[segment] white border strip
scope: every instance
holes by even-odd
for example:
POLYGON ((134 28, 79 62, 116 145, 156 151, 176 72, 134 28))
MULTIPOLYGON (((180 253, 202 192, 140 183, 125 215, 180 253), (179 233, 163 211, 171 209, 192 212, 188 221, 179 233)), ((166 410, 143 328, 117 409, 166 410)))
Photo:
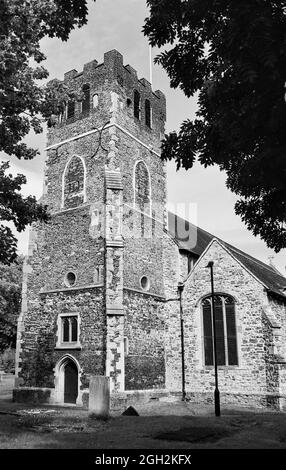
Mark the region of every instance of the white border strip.
POLYGON ((113 126, 117 128, 130 137, 138 143, 150 151, 154 154, 160 157, 160 154, 153 150, 152 146, 149 146, 136 137, 128 131, 119 125, 115 123, 111 123, 101 128, 94 129, 62 141, 47 147, 43 150, 47 151, 58 147, 62 145, 87 136, 100 131, 108 129, 113 126))

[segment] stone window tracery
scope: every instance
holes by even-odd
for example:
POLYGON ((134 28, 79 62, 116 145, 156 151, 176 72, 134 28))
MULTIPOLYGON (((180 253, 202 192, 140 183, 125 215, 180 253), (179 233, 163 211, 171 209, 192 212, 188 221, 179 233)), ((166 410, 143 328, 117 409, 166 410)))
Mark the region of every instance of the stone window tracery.
MULTIPOLYGON (((236 326, 235 303, 232 297, 225 295, 215 295, 214 304, 214 311, 216 330, 217 360, 217 364, 226 366, 231 365, 238 365, 238 358, 237 339, 236 326)), ((212 299, 210 295, 202 301, 203 327, 204 357, 205 365, 207 366, 214 365, 214 351, 213 328, 213 318, 212 299)))
POLYGON ((149 100, 147 98, 145 101, 145 123, 150 129, 152 126, 152 115, 151 104, 149 100))
POLYGON ((63 314, 59 314, 57 324, 58 328, 58 332, 57 334, 58 338, 56 347, 61 349, 74 348, 80 348, 79 335, 79 326, 80 320, 78 312, 74 314, 72 313, 65 313, 63 314))
POLYGON ((82 114, 88 114, 90 110, 90 86, 89 84, 85 84, 84 86, 83 84, 82 90, 84 95, 84 99, 82 101, 82 114))
POLYGON ((75 100, 72 98, 69 102, 68 100, 67 109, 67 119, 71 119, 74 118, 75 114, 75 100))
POLYGON ((148 170, 146 164, 142 161, 138 161, 135 167, 134 196, 134 204, 137 209, 145 213, 150 214, 151 208, 151 196, 150 179, 148 170))
POLYGON ((141 103, 140 93, 136 90, 134 90, 134 116, 138 119, 140 119, 140 101, 141 103))
POLYGON ((77 342, 78 338, 78 332, 77 317, 73 316, 69 317, 66 317, 62 318, 62 331, 63 335, 62 338, 62 342, 68 342, 70 343, 77 342))
POLYGON ((81 158, 75 155, 70 161, 67 166, 65 170, 64 177, 64 191, 63 204, 64 208, 70 208, 80 206, 84 201, 85 170, 83 162, 81 158))

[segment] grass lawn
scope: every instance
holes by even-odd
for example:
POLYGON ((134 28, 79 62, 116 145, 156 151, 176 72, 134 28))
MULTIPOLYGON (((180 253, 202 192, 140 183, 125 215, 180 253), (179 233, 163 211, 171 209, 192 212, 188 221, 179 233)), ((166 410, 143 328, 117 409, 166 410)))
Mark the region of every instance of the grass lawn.
POLYGON ((212 407, 208 409, 195 409, 190 405, 179 403, 160 403, 138 408, 140 416, 113 416, 106 421, 102 421, 89 418, 87 411, 79 408, 67 408, 40 406, 17 405, 7 401, 0 401, 0 449, 215 449, 286 449, 286 414, 283 413, 222 409, 222 416, 218 418, 214 416, 212 407))

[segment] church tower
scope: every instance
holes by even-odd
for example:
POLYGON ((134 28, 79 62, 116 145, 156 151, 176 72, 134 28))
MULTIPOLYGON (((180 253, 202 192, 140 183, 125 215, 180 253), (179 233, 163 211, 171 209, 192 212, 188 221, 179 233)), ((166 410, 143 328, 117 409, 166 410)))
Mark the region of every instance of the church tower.
POLYGON ((65 112, 49 130, 48 137, 43 204, 47 204, 51 216, 48 224, 35 224, 31 231, 28 256, 24 268, 22 311, 18 323, 17 358, 15 399, 27 394, 33 399, 54 403, 86 403, 90 375, 109 375, 112 392, 164 388, 165 378, 164 325, 162 304, 165 294, 163 248, 166 225, 166 165, 160 158, 160 143, 163 136, 166 116, 166 102, 162 92, 153 90, 146 79, 138 79, 137 73, 130 65, 124 66, 122 56, 116 49, 104 54, 104 62, 100 64, 95 60, 85 65, 82 72, 71 70, 64 75, 64 82, 72 99, 67 104, 65 112))

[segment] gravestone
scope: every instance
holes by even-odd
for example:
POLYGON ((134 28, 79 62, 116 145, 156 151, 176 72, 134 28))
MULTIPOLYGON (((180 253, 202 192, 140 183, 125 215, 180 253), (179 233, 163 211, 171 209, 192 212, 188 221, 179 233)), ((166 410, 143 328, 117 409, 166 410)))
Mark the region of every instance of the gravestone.
POLYGON ((89 391, 89 415, 92 417, 102 419, 106 419, 109 417, 110 403, 110 378, 103 376, 90 376, 89 391))

